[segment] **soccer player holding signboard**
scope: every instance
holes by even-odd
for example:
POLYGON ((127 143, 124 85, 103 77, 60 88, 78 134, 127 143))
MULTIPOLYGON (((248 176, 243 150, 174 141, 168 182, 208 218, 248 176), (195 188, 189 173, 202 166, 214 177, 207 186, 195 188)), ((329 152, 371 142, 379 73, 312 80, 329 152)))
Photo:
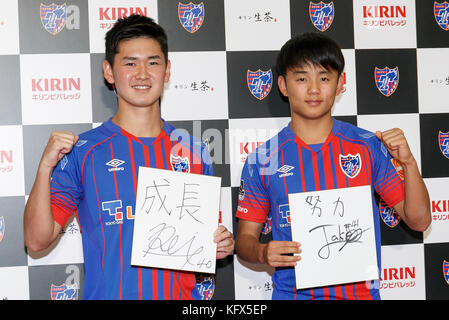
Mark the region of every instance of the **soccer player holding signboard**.
MULTIPOLYGON (((195 299, 210 298, 197 286, 194 273, 174 270, 135 267, 130 265, 138 167, 142 166, 201 174, 212 175, 212 168, 208 152, 203 144, 190 136, 183 136, 181 141, 178 134, 174 134, 175 128, 161 119, 159 103, 164 87, 170 76, 166 32, 150 18, 134 15, 118 21, 106 35, 106 59, 103 63, 104 78, 113 86, 118 99, 118 112, 101 126, 77 136, 69 132, 53 132, 41 159, 35 181, 25 209, 24 224, 25 245, 35 251, 45 249, 55 240, 71 215, 76 211, 82 233, 85 271, 85 277, 83 293, 85 299, 195 299)), ((214 240, 217 244, 217 258, 221 259, 232 253, 234 245, 232 234, 223 226, 218 226, 214 240)))
POLYGON ((288 194, 295 193, 370 185, 373 191, 372 197, 378 269, 380 266, 380 233, 378 209, 374 199, 374 189, 386 203, 395 210, 406 224, 414 230, 424 231, 431 222, 428 193, 402 130, 396 129, 373 133, 330 117, 335 97, 342 91, 344 59, 340 48, 334 41, 323 35, 312 33, 293 38, 282 47, 277 58, 278 83, 281 93, 288 98, 291 112, 291 122, 274 137, 249 155, 243 168, 236 216, 240 219, 235 247, 238 255, 243 259, 255 263, 264 263, 276 268, 273 278, 273 299, 380 299, 378 288, 369 286, 362 282, 300 290, 296 289, 294 267, 301 258, 301 244, 293 241, 291 233, 288 194), (270 217, 273 240, 267 243, 259 243, 259 236, 266 218, 270 217))

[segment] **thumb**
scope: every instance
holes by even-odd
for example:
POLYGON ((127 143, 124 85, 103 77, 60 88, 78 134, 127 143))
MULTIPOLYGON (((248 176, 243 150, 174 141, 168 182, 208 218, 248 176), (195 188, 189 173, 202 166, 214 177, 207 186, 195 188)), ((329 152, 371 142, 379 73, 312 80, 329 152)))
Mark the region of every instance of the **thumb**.
POLYGON ((380 131, 376 131, 376 137, 380 140, 382 140, 382 132, 380 131))

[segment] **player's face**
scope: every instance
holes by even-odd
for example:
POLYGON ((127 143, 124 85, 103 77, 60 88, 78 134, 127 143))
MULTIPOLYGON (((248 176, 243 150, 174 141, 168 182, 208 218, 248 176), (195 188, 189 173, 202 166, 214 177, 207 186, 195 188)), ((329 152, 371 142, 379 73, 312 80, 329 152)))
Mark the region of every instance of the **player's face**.
POLYGON ((342 75, 339 77, 337 71, 332 69, 328 70, 321 66, 315 66, 311 64, 307 64, 301 67, 295 67, 288 70, 285 77, 280 76, 278 79, 279 88, 283 95, 287 97, 289 101, 292 117, 297 116, 304 119, 313 120, 325 117, 330 117, 335 98, 341 91, 344 83, 342 75))
POLYGON ((170 62, 165 60, 164 55, 158 42, 154 39, 146 38, 142 37, 121 41, 118 48, 118 52, 114 58, 114 64, 112 67, 106 60, 103 64, 104 76, 107 81, 115 86, 117 92, 119 107, 124 105, 132 107, 151 107, 159 103, 159 99, 162 94, 164 87, 164 83, 168 82, 170 75, 170 62))

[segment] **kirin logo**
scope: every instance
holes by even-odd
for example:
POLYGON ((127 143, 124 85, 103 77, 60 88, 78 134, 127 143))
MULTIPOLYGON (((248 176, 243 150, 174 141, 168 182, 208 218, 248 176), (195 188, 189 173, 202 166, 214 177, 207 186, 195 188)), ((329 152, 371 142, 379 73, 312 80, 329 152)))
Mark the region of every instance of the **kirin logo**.
POLYGON ((199 30, 202 25, 204 21, 204 3, 197 4, 193 4, 191 1, 189 4, 183 4, 179 2, 178 5, 178 14, 179 20, 183 28, 190 33, 194 33, 199 30))
POLYGON ((375 67, 375 82, 378 89, 384 96, 388 97, 392 95, 396 90, 398 86, 399 82, 399 70, 397 66, 393 69, 386 67, 382 69, 375 67))
POLYGON ((263 71, 260 69, 256 71, 247 70, 247 82, 249 90, 254 97, 260 100, 264 99, 270 92, 272 87, 272 72, 270 68, 268 71, 263 71))
POLYGON ((334 19, 334 6, 333 2, 329 3, 325 3, 321 2, 319 3, 315 3, 309 2, 309 15, 311 20, 313 24, 319 31, 323 32, 328 29, 331 25, 334 19))

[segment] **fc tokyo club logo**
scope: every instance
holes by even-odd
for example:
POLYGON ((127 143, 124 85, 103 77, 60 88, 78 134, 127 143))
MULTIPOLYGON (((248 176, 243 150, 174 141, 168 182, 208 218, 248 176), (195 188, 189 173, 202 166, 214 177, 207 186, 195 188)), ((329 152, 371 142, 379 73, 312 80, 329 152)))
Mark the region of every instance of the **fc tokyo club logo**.
POLYGON ((438 140, 440 149, 442 153, 445 157, 449 159, 449 132, 445 132, 439 131, 438 140))
POLYGON ((329 3, 325 3, 321 2, 319 3, 315 3, 309 2, 309 15, 311 20, 313 24, 319 31, 323 32, 328 29, 331 25, 333 21, 334 17, 334 6, 333 2, 329 3))
POLYGON ((447 31, 449 30, 449 3, 445 1, 445 2, 442 3, 434 2, 434 16, 438 25, 444 30, 447 31))
POLYGON ((388 97, 392 95, 396 90, 398 86, 399 82, 399 70, 397 66, 393 69, 386 67, 382 69, 375 67, 375 83, 378 89, 384 96, 388 97))
POLYGON ((66 4, 58 5, 53 3, 49 5, 40 4, 40 18, 42 23, 44 27, 50 34, 55 35, 62 31, 65 25, 66 21, 66 4))
POLYGON ((190 163, 188 157, 181 158, 183 157, 179 156, 176 156, 170 155, 170 160, 173 171, 190 173, 190 163))
POLYGON ((391 228, 395 228, 394 227, 399 224, 400 218, 396 211, 392 208, 388 207, 384 200, 381 199, 379 203, 379 209, 380 215, 385 224, 391 228))
POLYGON ((362 164, 360 154, 352 155, 353 154, 344 155, 344 156, 340 154, 339 157, 339 161, 340 167, 345 175, 350 178, 352 179, 354 178, 360 173, 362 164))
POLYGON ((270 68, 267 72, 260 69, 256 71, 247 70, 247 82, 249 90, 254 97, 260 100, 264 99, 270 92, 272 87, 272 72, 270 68))
POLYGON ((178 5, 178 14, 179 20, 184 29, 190 33, 195 33, 202 26, 204 19, 204 7, 203 3, 198 4, 194 4, 191 2, 188 4, 183 4, 179 2, 178 5))
POLYGON ((449 286, 449 262, 445 260, 443 262, 443 274, 446 281, 449 286))

